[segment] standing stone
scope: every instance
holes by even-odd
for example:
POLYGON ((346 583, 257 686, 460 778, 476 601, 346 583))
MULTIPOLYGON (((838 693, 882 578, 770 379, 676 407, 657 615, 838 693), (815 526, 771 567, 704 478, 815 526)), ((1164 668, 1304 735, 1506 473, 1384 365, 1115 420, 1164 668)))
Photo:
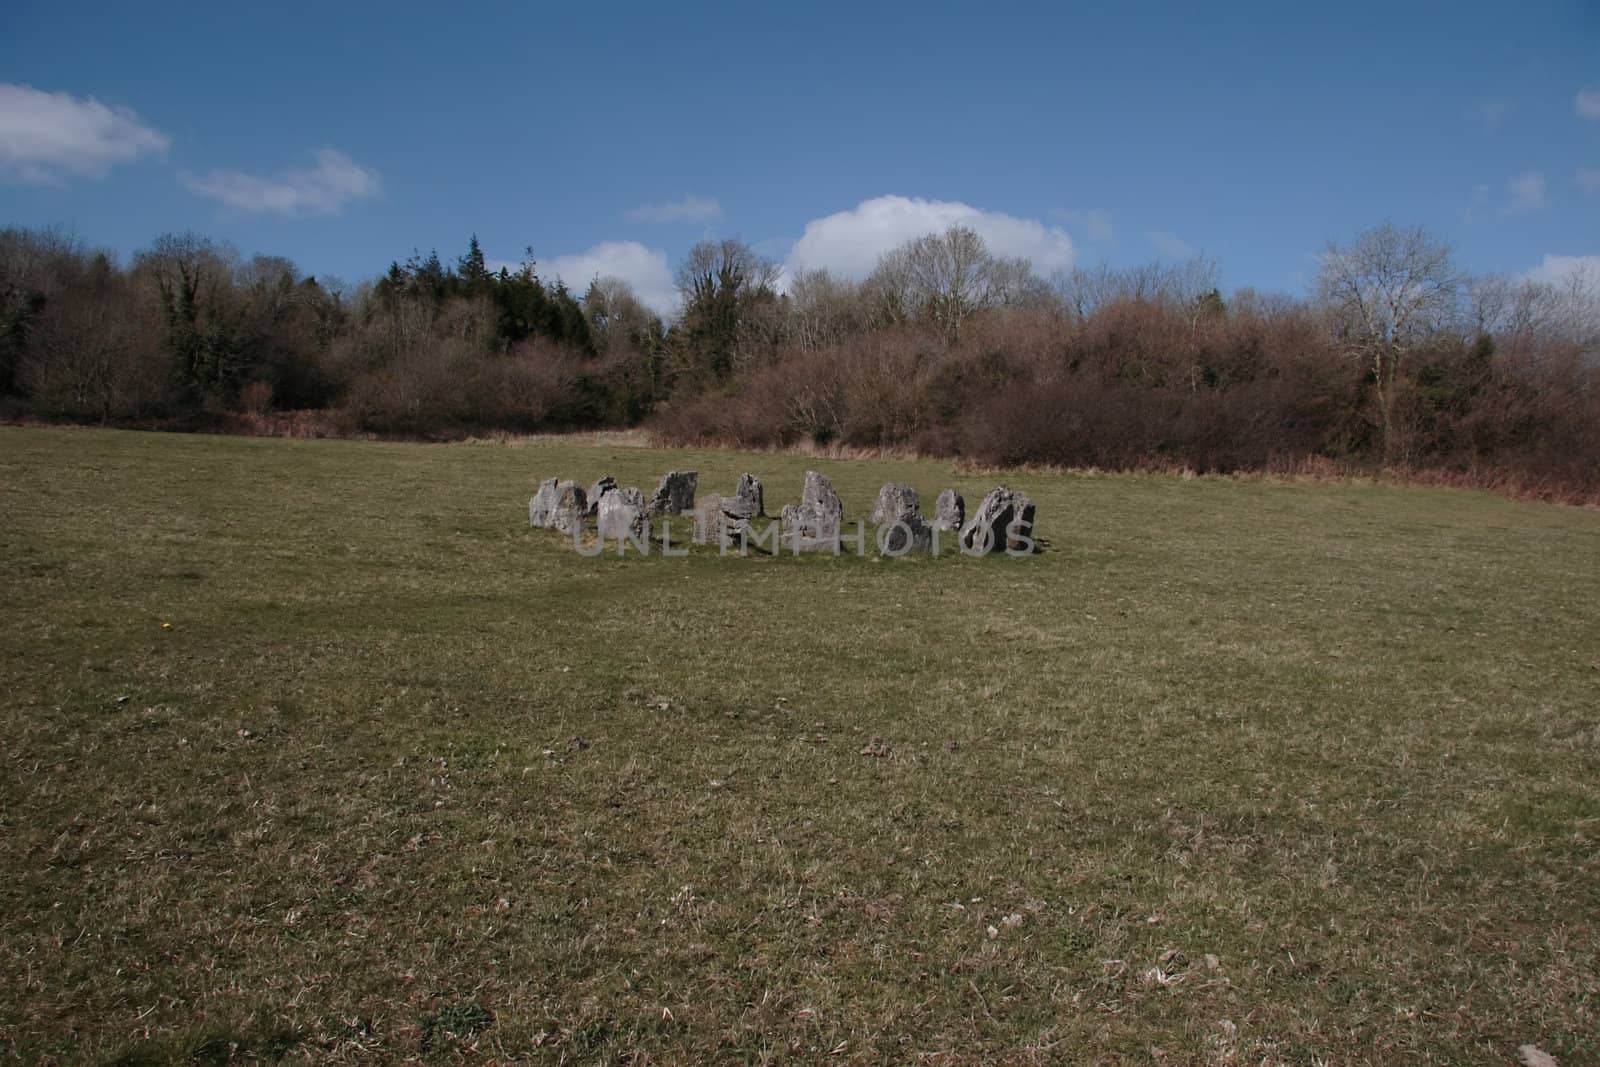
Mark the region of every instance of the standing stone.
POLYGON ((687 513, 693 510, 698 477, 695 471, 672 471, 664 476, 650 502, 650 513, 657 515, 674 515, 687 513))
POLYGON ((643 541, 649 538, 649 514, 642 491, 635 487, 612 489, 601 497, 598 513, 598 530, 601 541, 619 541, 631 535, 643 541))
POLYGON ((541 482, 538 493, 530 500, 529 511, 530 526, 555 529, 569 534, 581 528, 587 511, 585 491, 573 482, 552 478, 541 482))
POLYGON ((964 498, 953 489, 945 489, 938 496, 935 507, 935 514, 932 525, 939 530, 959 530, 963 527, 965 519, 964 498))
POLYGON ((869 521, 879 528, 879 548, 887 554, 897 556, 910 551, 928 552, 932 547, 932 528, 920 513, 919 498, 915 489, 903 483, 889 483, 882 487, 869 521))
POLYGON ((750 517, 760 517, 765 515, 763 490, 762 483, 753 475, 747 472, 740 475, 735 491, 735 496, 748 502, 753 508, 750 517))
POLYGON ((986 554, 1007 549, 1021 549, 1025 543, 1019 538, 1011 536, 1009 530, 1014 525, 1019 527, 1018 532, 1031 537, 1035 514, 1035 505, 1025 494, 1002 487, 996 488, 986 495, 969 525, 962 531, 960 539, 963 550, 971 554, 986 554))
POLYGON ((541 482, 538 490, 529 503, 529 523, 531 527, 546 528, 550 527, 550 515, 555 506, 558 493, 557 487, 560 482, 555 478, 550 478, 541 482))
POLYGON ((751 530, 751 522, 757 515, 759 506, 749 496, 736 496, 719 498, 720 514, 721 544, 728 547, 737 547, 742 544, 751 530))
POLYGON ((798 551, 810 549, 835 548, 838 543, 843 514, 842 504, 828 480, 818 472, 806 471, 801 504, 784 506, 781 513, 782 535, 798 551))
POLYGON ((619 488, 614 476, 606 475, 597 480, 589 489, 586 496, 588 515, 597 515, 600 498, 608 491, 619 488))
POLYGON ((720 494, 710 493, 698 498, 694 510, 693 544, 708 544, 712 534, 720 528, 722 521, 722 511, 724 499, 720 494))
POLYGON ((876 503, 868 521, 876 526, 902 518, 908 514, 918 514, 920 507, 919 495, 912 486, 902 483, 888 483, 881 488, 876 503))

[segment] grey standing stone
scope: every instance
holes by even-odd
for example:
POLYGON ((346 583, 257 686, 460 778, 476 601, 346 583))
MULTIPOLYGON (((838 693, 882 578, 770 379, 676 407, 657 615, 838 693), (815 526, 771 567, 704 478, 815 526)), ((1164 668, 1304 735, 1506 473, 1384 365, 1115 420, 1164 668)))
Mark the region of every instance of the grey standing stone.
POLYGON ((1020 528, 1016 532, 1032 536, 1036 505, 1025 494, 1002 487, 994 489, 983 499, 972 520, 960 534, 962 549, 971 554, 983 554, 1010 549, 1021 549, 1025 545, 1021 539, 1010 535, 1010 528, 1014 525, 1020 528))
POLYGON ((750 530, 751 521, 756 515, 756 506, 748 497, 728 496, 712 493, 699 497, 694 510, 694 544, 714 543, 736 547, 750 530))
POLYGON ((588 490, 586 498, 588 515, 597 515, 600 498, 608 491, 618 488, 618 484, 613 476, 607 475, 597 480, 588 490))
POLYGON ((546 528, 550 527, 550 516, 556 502, 558 479, 550 478, 541 482, 538 490, 529 503, 529 523, 531 527, 546 528))
POLYGON ((830 482, 818 472, 807 471, 800 505, 786 505, 781 511, 782 537, 796 550, 832 549, 837 545, 843 518, 842 505, 830 482))
POLYGON ((601 541, 618 541, 630 536, 643 540, 649 538, 649 514, 643 493, 636 487, 614 489, 602 495, 598 513, 598 530, 601 541))
POLYGON ((707 544, 715 531, 719 529, 722 519, 723 497, 719 494, 711 493, 698 498, 694 510, 693 544, 707 544))
POLYGON ((573 482, 553 478, 542 481, 538 492, 529 502, 529 521, 531 526, 556 529, 569 534, 581 528, 587 511, 585 491, 573 482))
POLYGON ((876 503, 868 521, 876 526, 900 519, 907 515, 920 513, 920 500, 917 491, 909 485, 902 483, 888 483, 881 488, 876 503))
POLYGON ((935 506, 935 514, 932 525, 939 530, 961 530, 965 521, 965 509, 963 497, 953 489, 945 489, 938 496, 935 506))
POLYGON ((556 506, 552 514, 551 526, 564 534, 572 534, 582 530, 587 511, 585 490, 568 480, 558 484, 558 492, 556 506))
POLYGON ((752 474, 745 472, 739 477, 734 495, 748 502, 754 508, 750 517, 760 517, 765 515, 764 508, 764 499, 762 483, 752 474))
POLYGON ((721 525, 721 543, 726 546, 733 547, 739 546, 751 531, 751 522, 759 514, 759 504, 746 496, 720 497, 721 525))
POLYGON ((658 515, 675 515, 693 512, 698 476, 695 471, 672 471, 664 476, 650 502, 650 513, 658 515))
POLYGON ((911 552, 931 552, 933 537, 932 528, 921 515, 919 497, 915 489, 903 483, 889 483, 882 487, 869 521, 878 527, 879 548, 887 554, 896 556, 911 552))

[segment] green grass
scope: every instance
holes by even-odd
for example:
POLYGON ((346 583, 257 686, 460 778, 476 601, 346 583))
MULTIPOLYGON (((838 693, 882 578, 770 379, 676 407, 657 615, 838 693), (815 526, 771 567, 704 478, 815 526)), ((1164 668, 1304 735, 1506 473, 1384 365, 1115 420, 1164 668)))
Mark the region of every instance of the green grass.
POLYGON ((1510 1063, 1528 1041, 1572 1065, 1600 1061, 1600 515, 1458 491, 1150 476, 1006 476, 1036 499, 1048 552, 1031 559, 582 559, 557 535, 526 527, 526 503, 541 477, 615 475, 648 490, 666 468, 699 468, 702 490, 728 491, 744 468, 765 479, 769 511, 797 498, 807 465, 832 476, 851 516, 865 516, 881 481, 961 487, 971 505, 998 477, 955 476, 945 465, 638 449, 590 440, 447 446, 266 440, 0 428, 0 1056, 73 1062, 477 1060, 572 1062, 829 1062, 1510 1063))

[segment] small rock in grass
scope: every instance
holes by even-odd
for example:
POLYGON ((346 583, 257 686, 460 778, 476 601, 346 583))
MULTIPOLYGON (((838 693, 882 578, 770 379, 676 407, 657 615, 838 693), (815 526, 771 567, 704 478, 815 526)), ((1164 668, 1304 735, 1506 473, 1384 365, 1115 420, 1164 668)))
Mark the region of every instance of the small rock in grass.
POLYGON ((877 758, 886 758, 890 756, 891 750, 888 744, 880 737, 874 736, 859 754, 877 758))

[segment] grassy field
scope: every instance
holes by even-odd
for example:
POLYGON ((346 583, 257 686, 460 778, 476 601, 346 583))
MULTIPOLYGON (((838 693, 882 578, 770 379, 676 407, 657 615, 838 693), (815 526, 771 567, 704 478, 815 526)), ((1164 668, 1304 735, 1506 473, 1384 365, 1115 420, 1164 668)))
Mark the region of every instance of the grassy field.
POLYGON ((646 450, 603 440, 443 446, 219 438, 0 428, 0 749, 0 1057, 65 1062, 476 1060, 575 1062, 1513 1063, 1525 1041, 1572 1065, 1600 1061, 1600 514, 1457 491, 1138 476, 1007 476, 1036 499, 1048 551, 1032 559, 581 558, 558 535, 526 527, 526 501, 542 477, 614 475, 648 489, 666 468, 698 468, 703 490, 728 491, 745 468, 764 477, 770 511, 797 498, 807 465, 832 476, 851 516, 864 516, 883 480, 910 480, 928 501, 948 483, 975 499, 1001 478, 956 476, 945 465, 646 450))

